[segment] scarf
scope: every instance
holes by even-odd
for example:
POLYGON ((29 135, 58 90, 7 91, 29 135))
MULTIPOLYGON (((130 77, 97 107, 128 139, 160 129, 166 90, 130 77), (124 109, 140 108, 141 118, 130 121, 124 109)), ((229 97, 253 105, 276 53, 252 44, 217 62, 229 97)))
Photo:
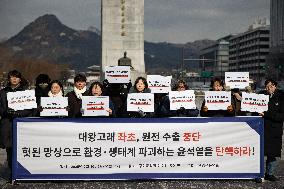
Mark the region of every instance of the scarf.
POLYGON ((78 99, 82 99, 82 95, 85 91, 86 93, 86 85, 84 88, 80 90, 75 87, 74 86, 74 91, 76 96, 78 99))
POLYGON ((51 97, 63 97, 63 94, 61 90, 60 91, 60 92, 56 94, 52 94, 51 91, 48 92, 48 96, 51 97))

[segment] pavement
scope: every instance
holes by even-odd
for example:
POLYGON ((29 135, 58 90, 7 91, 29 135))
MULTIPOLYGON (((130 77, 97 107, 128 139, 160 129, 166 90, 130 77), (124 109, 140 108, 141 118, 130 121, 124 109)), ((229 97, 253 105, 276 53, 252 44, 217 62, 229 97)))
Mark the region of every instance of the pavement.
POLYGON ((158 189, 171 189, 186 188, 201 189, 203 188, 208 189, 212 188, 225 189, 254 189, 284 189, 284 160, 281 160, 276 174, 281 180, 274 182, 266 181, 262 183, 257 183, 253 180, 192 180, 194 179, 188 180, 140 180, 118 181, 24 181, 18 182, 14 185, 9 184, 4 178, 7 178, 7 166, 5 162, 5 150, 0 150, 1 157, 0 172, 0 189, 31 189, 29 188, 37 189, 68 189, 72 188, 77 189, 130 189, 145 189, 149 188, 158 189))

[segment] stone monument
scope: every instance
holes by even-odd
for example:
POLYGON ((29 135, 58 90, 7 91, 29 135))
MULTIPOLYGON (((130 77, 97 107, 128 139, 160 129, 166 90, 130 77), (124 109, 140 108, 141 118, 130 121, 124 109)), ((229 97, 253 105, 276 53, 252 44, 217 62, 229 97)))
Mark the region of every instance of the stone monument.
POLYGON ((102 76, 104 76, 105 66, 117 66, 117 63, 123 53, 126 52, 129 59, 131 59, 131 64, 133 69, 131 69, 131 80, 133 83, 138 76, 145 76, 144 49, 144 0, 101 0, 101 19, 102 52, 102 59, 101 66, 102 76))

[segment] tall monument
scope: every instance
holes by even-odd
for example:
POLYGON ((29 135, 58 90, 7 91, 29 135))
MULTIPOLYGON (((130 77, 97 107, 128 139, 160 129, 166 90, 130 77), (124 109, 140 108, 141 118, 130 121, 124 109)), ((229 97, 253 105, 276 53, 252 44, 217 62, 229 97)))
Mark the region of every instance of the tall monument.
POLYGON ((102 70, 101 68, 103 74, 106 66, 118 66, 118 61, 127 51, 127 56, 131 61, 131 65, 133 68, 131 72, 131 79, 133 83, 137 76, 145 76, 144 49, 144 0, 101 0, 101 7, 102 49, 102 64, 101 62, 102 70))

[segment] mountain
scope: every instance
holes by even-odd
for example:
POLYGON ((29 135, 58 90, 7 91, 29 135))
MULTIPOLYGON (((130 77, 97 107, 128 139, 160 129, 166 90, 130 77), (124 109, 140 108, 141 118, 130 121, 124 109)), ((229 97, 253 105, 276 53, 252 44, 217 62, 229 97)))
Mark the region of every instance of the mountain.
POLYGON ((77 70, 83 70, 90 65, 99 64, 101 40, 99 34, 89 31, 77 31, 66 26, 59 21, 56 16, 47 14, 38 18, 27 26, 15 36, 0 45, 0 47, 10 50, 14 59, 28 58, 33 59, 43 59, 59 64, 67 64, 77 70))
MULTIPOLYGON (((200 40, 192 42, 189 42, 185 44, 176 44, 164 42, 162 43, 153 43, 145 41, 145 58, 146 70, 151 73, 168 72, 172 70, 181 68, 182 58, 187 59, 198 59, 202 49, 211 45, 215 43, 215 41, 206 39, 204 40, 200 40)), ((190 61, 185 63, 185 68, 192 71, 196 70, 199 66, 199 61, 190 61)))
MULTIPOLYGON (((6 49, 5 57, 0 53, 0 62, 10 62, 13 60, 29 59, 36 60, 42 60, 42 59, 55 64, 65 64, 78 71, 85 71, 88 66, 95 65, 99 65, 101 60, 101 37, 99 34, 99 30, 92 26, 91 26, 85 31, 79 31, 68 27, 61 23, 55 15, 46 14, 38 18, 27 26, 16 35, 4 42, 0 43, 0 50, 6 49)), ((211 40, 201 40, 190 43, 183 44, 161 43, 154 43, 145 41, 145 57, 146 71, 149 73, 159 73, 162 71, 169 72, 173 69, 179 68, 182 58, 182 47, 184 47, 184 58, 198 58, 201 49, 215 42, 211 40)), ((194 68, 198 65, 195 63, 190 63, 190 67, 194 68)))

